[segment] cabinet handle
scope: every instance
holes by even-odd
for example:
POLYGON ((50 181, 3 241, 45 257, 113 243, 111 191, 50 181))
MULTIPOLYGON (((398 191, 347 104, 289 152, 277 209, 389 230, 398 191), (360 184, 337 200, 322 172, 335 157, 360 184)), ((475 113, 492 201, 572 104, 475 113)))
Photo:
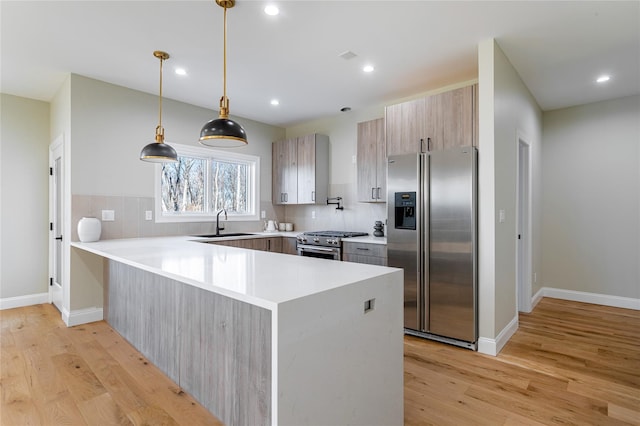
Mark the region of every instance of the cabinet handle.
POLYGON ((424 153, 425 152, 424 147, 424 139, 421 138, 420 141, 420 153, 424 153))
POLYGON ((376 199, 378 199, 379 201, 380 197, 381 189, 380 187, 377 187, 376 191, 377 191, 376 199))
POLYGON ((367 248, 358 247, 355 249, 359 250, 364 251, 368 251, 371 249, 367 248))
POLYGON ((371 199, 375 199, 376 198, 375 193, 375 187, 370 188, 372 189, 371 194, 371 199))
POLYGON ((288 193, 284 193, 285 202, 288 202, 288 193))
POLYGON ((427 138, 427 150, 430 151, 431 151, 431 138, 429 138, 431 137, 427 138))
POLYGON ((271 241, 269 238, 267 241, 267 251, 271 251, 271 241))
POLYGON ((312 191, 312 198, 311 196, 313 202, 317 201, 315 199, 315 191, 312 191))

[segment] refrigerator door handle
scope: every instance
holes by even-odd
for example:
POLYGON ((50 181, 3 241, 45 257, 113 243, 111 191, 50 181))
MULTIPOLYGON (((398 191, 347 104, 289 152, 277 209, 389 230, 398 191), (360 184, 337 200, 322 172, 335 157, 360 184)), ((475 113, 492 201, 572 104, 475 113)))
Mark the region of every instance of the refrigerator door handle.
POLYGON ((419 191, 420 189, 419 208, 422 212, 419 216, 419 245, 420 249, 419 254, 419 275, 421 282, 421 290, 422 294, 420 298, 421 322, 421 331, 429 331, 429 258, 430 250, 429 246, 430 242, 429 211, 429 177, 430 167, 429 169, 430 155, 427 153, 420 155, 420 168, 419 191))

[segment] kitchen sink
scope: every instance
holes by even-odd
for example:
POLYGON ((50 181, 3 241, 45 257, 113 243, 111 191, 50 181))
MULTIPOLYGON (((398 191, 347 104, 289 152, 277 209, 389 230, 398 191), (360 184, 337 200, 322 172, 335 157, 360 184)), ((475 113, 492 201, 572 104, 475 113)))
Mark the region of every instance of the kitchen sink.
POLYGON ((213 234, 195 235, 196 237, 211 238, 233 237, 240 236, 245 236, 256 235, 253 233, 220 233, 219 235, 213 234))

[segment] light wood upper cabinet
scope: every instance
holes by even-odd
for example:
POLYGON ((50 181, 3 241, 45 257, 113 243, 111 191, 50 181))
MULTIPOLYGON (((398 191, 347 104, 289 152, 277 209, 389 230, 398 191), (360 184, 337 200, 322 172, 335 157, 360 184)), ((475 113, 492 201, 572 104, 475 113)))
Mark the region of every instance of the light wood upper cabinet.
POLYGON ((272 150, 273 155, 272 167, 273 181, 272 190, 272 200, 274 204, 308 204, 325 203, 328 194, 329 144, 328 136, 314 134, 301 137, 274 142, 272 150))
POLYGON ((387 155, 394 155, 423 152, 427 150, 441 150, 461 146, 477 146, 477 85, 472 85, 431 96, 387 107, 385 111, 387 155))
POLYGON ((297 204, 298 187, 297 180, 297 172, 298 168, 297 163, 297 138, 274 142, 272 146, 272 198, 274 204, 297 204))
POLYGON ((386 202, 386 151, 384 127, 385 121, 383 117, 379 119, 358 123, 357 130, 357 189, 358 201, 363 202, 386 202))

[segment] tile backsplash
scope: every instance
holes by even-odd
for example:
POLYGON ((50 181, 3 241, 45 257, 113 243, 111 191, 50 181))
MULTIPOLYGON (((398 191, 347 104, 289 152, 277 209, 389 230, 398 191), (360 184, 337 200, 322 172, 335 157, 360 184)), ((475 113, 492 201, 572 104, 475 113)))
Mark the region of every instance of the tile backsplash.
MULTIPOLYGON (((125 238, 134 238, 181 235, 194 235, 215 232, 215 219, 205 222, 171 223, 155 223, 154 199, 149 197, 107 196, 80 195, 72 195, 72 241, 78 241, 77 228, 78 221, 83 217, 95 217, 101 220, 102 210, 113 210, 115 214, 115 221, 102 221, 101 240, 125 238), (145 220, 145 211, 152 211, 154 219, 145 220)), ((356 189, 354 184, 335 184, 330 186, 329 193, 331 197, 342 197, 343 210, 336 210, 336 206, 323 204, 309 205, 274 206, 271 202, 261 201, 260 210, 266 212, 266 218, 294 224, 294 231, 328 230, 361 231, 372 234, 375 221, 381 220, 384 224, 387 215, 386 203, 360 203, 356 201, 356 189)), ((263 220, 242 222, 225 222, 226 232, 258 232, 263 230, 263 220)), ((386 224, 384 230, 386 236, 386 224)))
MULTIPOLYGON (((104 196, 82 195, 72 195, 72 241, 78 241, 77 228, 78 221, 83 217, 95 217, 101 220, 102 210, 113 210, 115 214, 115 221, 102 221, 101 240, 112 239, 183 235, 194 235, 215 232, 215 218, 209 221, 203 222, 171 223, 155 223, 154 199, 150 197, 104 196), (152 211, 154 219, 145 220, 145 211, 152 211)), ((225 221, 226 232, 256 232, 263 230, 263 221, 249 221, 237 222, 225 221)), ((284 207, 274 206, 269 202, 261 202, 260 210, 265 212, 268 219, 284 220, 284 207)))
MULTIPOLYGON (((336 205, 293 205, 285 207, 285 221, 295 223, 296 229, 317 231, 324 230, 355 231, 367 232, 372 235, 375 221, 385 222, 387 216, 386 203, 357 203, 356 188, 354 184, 331 184, 329 190, 330 197, 342 197, 343 210, 336 210, 336 205)), ((386 223, 384 229, 386 236, 386 223)))

